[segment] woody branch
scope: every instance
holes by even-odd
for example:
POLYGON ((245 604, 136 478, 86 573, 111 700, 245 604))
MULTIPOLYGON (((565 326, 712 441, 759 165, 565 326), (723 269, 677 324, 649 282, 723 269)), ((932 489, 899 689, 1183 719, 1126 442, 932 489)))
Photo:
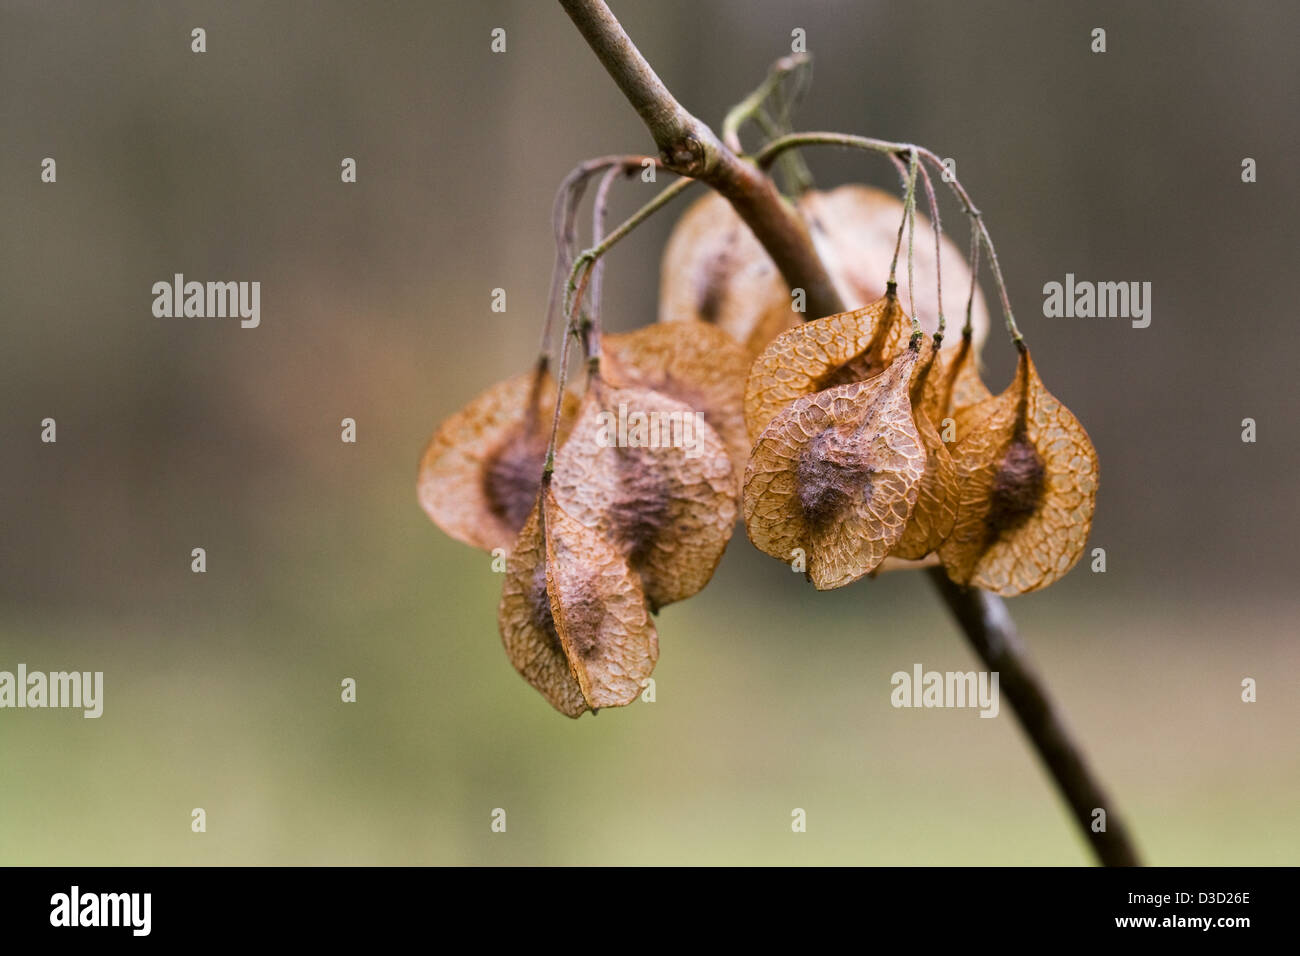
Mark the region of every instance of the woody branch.
MULTIPOLYGON (((705 183, 726 198, 768 252, 789 286, 805 290, 809 314, 822 317, 846 310, 796 211, 782 199, 773 181, 753 163, 741 159, 704 124, 678 102, 628 36, 604 0, 558 0, 561 6, 651 133, 665 168, 705 183)), ((1099 861, 1106 865, 1139 865, 1139 858, 1120 817, 1065 724, 1019 636, 1004 602, 995 595, 954 585, 940 569, 931 569, 932 580, 974 650, 991 670, 997 670, 1017 717, 1056 783, 1099 861), (1098 833, 1091 826, 1093 809, 1106 810, 1106 828, 1098 833)))

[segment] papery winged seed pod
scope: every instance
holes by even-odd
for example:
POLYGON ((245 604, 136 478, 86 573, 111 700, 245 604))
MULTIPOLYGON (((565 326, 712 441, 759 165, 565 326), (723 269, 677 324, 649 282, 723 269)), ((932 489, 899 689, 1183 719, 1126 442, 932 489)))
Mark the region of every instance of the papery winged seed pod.
POLYGON ((501 638, 513 666, 559 711, 573 718, 602 707, 624 706, 636 698, 643 680, 652 672, 658 657, 658 640, 639 580, 620 553, 601 534, 567 515, 547 488, 528 517, 509 558, 498 615, 501 638))
MULTIPOLYGON (((670 238, 661 263, 659 321, 696 319, 718 325, 756 356, 777 334, 813 317, 794 312, 790 290, 771 259, 725 199, 713 193, 695 202, 679 220, 670 238)), ((851 183, 829 191, 808 190, 796 204, 838 293, 851 311, 884 296, 904 204, 890 193, 851 183)), ((939 303, 935 289, 935 249, 919 242, 914 249, 915 310, 928 334, 936 331, 939 303)), ((971 274, 962 251, 945 237, 942 243, 942 271, 944 279, 944 315, 963 315, 971 274)), ((983 295, 977 293, 972 313, 972 331, 977 352, 990 326, 983 295)), ((900 279, 899 293, 904 302, 913 303, 905 274, 900 279)), ((916 230, 929 229, 926 218, 917 213, 916 230)), ((956 346, 945 341, 945 352, 956 346)))
POLYGON ((874 571, 900 540, 917 499, 927 455, 912 415, 909 396, 911 372, 920 355, 909 347, 882 373, 867 381, 839 385, 794 400, 765 427, 757 442, 746 474, 743 504, 747 531, 756 548, 787 563, 797 549, 807 556, 807 574, 818 589, 838 588, 874 571))
POLYGON ((590 381, 568 441, 557 453, 551 487, 556 500, 574 519, 600 533, 618 549, 641 580, 651 610, 694 595, 708 583, 733 532, 737 514, 737 485, 731 460, 723 442, 695 409, 650 389, 614 387, 597 374, 590 381))
POLYGON ((901 537, 890 554, 894 557, 914 560, 922 558, 936 550, 951 534, 958 515, 960 495, 957 470, 948 449, 925 410, 924 394, 936 392, 942 387, 937 362, 938 352, 932 339, 926 339, 923 356, 915 365, 910 386, 910 397, 913 419, 926 455, 924 471, 918 490, 917 501, 901 537))
POLYGON ((862 308, 801 324, 778 335, 753 362, 745 387, 745 419, 751 438, 755 439, 775 416, 796 399, 841 384, 864 381, 881 372, 907 346, 911 333, 910 324, 893 289, 889 289, 883 297, 862 308))
MULTIPOLYGON (((487 551, 511 547, 536 499, 556 400, 556 384, 542 362, 532 372, 495 384, 443 422, 434 433, 421 458, 417 486, 420 504, 435 524, 456 540, 487 551)), ((578 403, 574 396, 565 395, 560 437, 566 434, 578 403)))
POLYGON ((751 447, 744 420, 744 389, 751 359, 731 337, 716 327, 703 322, 691 321, 670 324, 655 323, 628 333, 602 335, 602 341, 601 375, 612 384, 652 389, 703 413, 706 422, 725 443, 739 482, 751 447))
POLYGON ((1007 597, 1046 587, 1068 572, 1082 554, 1092 522, 1098 478, 1097 452, 1079 421, 1043 387, 1027 349, 1022 349, 1015 379, 1001 394, 958 411, 958 430, 963 436, 951 449, 961 488, 960 514, 951 536, 938 552, 949 576, 958 583, 981 587, 1007 597))

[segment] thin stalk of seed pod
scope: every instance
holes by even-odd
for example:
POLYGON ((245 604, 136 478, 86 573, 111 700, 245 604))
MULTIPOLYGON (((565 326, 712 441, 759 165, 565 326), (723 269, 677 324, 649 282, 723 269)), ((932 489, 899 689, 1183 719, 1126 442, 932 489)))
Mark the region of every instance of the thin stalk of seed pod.
POLYGON ((782 85, 787 77, 793 75, 797 78, 801 72, 811 66, 811 57, 807 54, 791 54, 775 61, 761 84, 748 95, 728 111, 721 126, 721 137, 726 146, 739 156, 745 154, 739 138, 739 129, 748 121, 756 118, 769 98, 780 100, 782 85))
POLYGON ((972 319, 973 313, 973 304, 978 284, 978 274, 980 263, 980 238, 977 220, 971 218, 970 258, 971 284, 966 309, 965 322, 962 332, 963 338, 968 340, 972 337, 973 331, 972 319))
MULTIPOLYGON (((815 187, 815 181, 809 168, 800 154, 794 150, 781 155, 777 161, 785 181, 787 194, 797 198, 815 187)), ((765 109, 760 109, 754 118, 756 124, 770 139, 775 139, 789 132, 789 128, 780 121, 773 119, 765 109)))
POLYGON ((612 231, 597 244, 581 253, 573 263, 567 283, 564 301, 564 314, 570 314, 574 297, 581 287, 584 291, 589 278, 589 267, 651 215, 695 183, 694 179, 683 177, 667 187, 612 231), (580 272, 583 276, 580 286, 578 279, 580 272))
POLYGON ((907 223, 908 209, 914 194, 917 158, 914 152, 909 156, 909 163, 904 183, 903 213, 899 228, 889 274, 888 282, 893 285, 896 280, 896 268, 900 254, 903 238, 907 223))
POLYGON ((662 169, 662 163, 658 158, 641 155, 628 154, 597 157, 578 164, 565 177, 557 190, 552 212, 552 223, 556 247, 556 256, 539 352, 544 356, 549 356, 551 336, 563 281, 578 250, 577 213, 590 178, 603 170, 614 168, 629 170, 643 167, 647 161, 662 169))
POLYGON ((908 209, 908 277, 909 283, 908 292, 913 330, 913 341, 921 335, 921 329, 915 303, 914 268, 914 228, 916 203, 914 194, 913 199, 908 209))
POLYGON ((572 266, 566 285, 563 308, 565 320, 559 370, 557 374, 557 397, 543 474, 544 478, 552 474, 567 375, 569 346, 576 330, 576 321, 587 286, 592 276, 591 266, 642 222, 688 188, 695 180, 683 177, 668 186, 592 247, 579 255, 572 266))
MULTIPOLYGON (((600 354, 601 318, 601 307, 603 291, 603 277, 605 262, 601 259, 592 264, 591 291, 587 311, 589 324, 584 323, 586 355, 589 364, 594 370, 600 354)), ((597 245, 603 240, 605 223, 607 217, 609 192, 614 179, 620 174, 627 175, 629 170, 613 166, 604 175, 597 186, 592 213, 592 242, 597 245)))
POLYGON ((547 482, 554 469, 554 460, 566 386, 570 343, 573 337, 571 333, 572 317, 567 317, 565 324, 560 353, 559 366, 557 370, 557 396, 542 477, 543 483, 547 482))
MULTIPOLYGON (((794 70, 791 75, 793 86, 787 99, 785 84, 778 85, 772 97, 776 113, 775 118, 769 118, 765 108, 755 118, 769 140, 792 132, 794 110, 811 87, 813 62, 811 55, 805 53, 802 68, 794 70)), ((783 174, 787 181, 787 188, 797 197, 812 189, 815 184, 812 174, 802 155, 795 150, 785 154, 781 159, 783 174)))
POLYGON ((910 153, 903 216, 900 225, 888 281, 891 286, 896 285, 896 268, 901 248, 905 227, 908 235, 908 252, 909 304, 914 335, 920 332, 919 320, 916 315, 913 285, 913 248, 915 192, 919 166, 919 156, 914 148, 910 153))
POLYGON ((946 321, 943 306, 941 270, 942 248, 942 231, 939 208, 936 195, 931 178, 924 164, 920 168, 923 183, 926 192, 931 216, 936 252, 937 331, 936 335, 940 342, 945 331, 946 321))
MULTIPOLYGON (((938 170, 944 170, 942 159, 926 148, 848 134, 815 132, 811 133, 793 133, 768 143, 754 158, 761 168, 766 168, 778 157, 787 150, 809 146, 825 145, 868 150, 887 154, 917 149, 924 160, 929 162, 938 170)), ((1008 333, 1018 348, 1023 348, 1023 337, 1015 321, 1006 287, 990 234, 980 212, 959 180, 954 176, 946 180, 963 206, 965 213, 977 222, 983 245, 987 251, 998 290, 1008 333)))

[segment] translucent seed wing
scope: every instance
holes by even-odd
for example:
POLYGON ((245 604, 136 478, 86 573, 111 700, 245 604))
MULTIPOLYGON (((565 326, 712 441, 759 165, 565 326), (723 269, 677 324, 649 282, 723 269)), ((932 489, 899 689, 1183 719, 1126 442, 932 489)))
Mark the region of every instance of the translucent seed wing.
POLYGON ((507 561, 498 618, 499 630, 507 655, 518 672, 560 712, 575 718, 589 708, 582 690, 569 664, 568 657, 556 628, 548 594, 546 574, 546 549, 539 513, 535 506, 523 527, 507 561))
MULTIPOLYGON (((809 229, 813 242, 846 305, 853 308, 870 302, 884 294, 904 206, 897 194, 858 184, 846 184, 827 191, 808 190, 799 200, 798 208, 809 229)), ((927 334, 934 333, 940 306, 936 290, 936 254, 929 221, 918 209, 916 214, 914 251, 915 309, 927 334)), ((942 241, 943 311, 951 328, 955 317, 964 318, 971 277, 965 252, 945 234, 942 241)), ((989 325, 989 316, 983 294, 977 289, 972 315, 972 325, 977 348, 983 344, 989 325)), ((899 298, 912 309, 904 249, 897 271, 899 298)), ((951 338, 944 341, 944 353, 954 351, 956 342, 951 338)))
POLYGON ((696 594, 708 583, 733 532, 738 506, 733 466, 721 439, 691 408, 652 390, 613 387, 596 378, 583 400, 570 438, 556 456, 552 486, 557 502, 580 523, 601 533, 615 545, 641 579, 651 610, 696 594), (653 446, 644 443, 675 428, 680 421, 682 443, 653 446))
POLYGON ((725 443, 739 482, 751 445, 744 421, 744 391, 751 358, 724 330, 697 320, 649 325, 630 333, 602 336, 602 377, 612 384, 654 390, 703 413, 706 421, 725 443))
POLYGON ((936 550, 951 534, 958 515, 959 491, 956 468, 947 447, 923 410, 914 407, 914 419, 921 443, 925 450, 924 472, 918 488, 916 503, 903 534, 890 556, 917 561, 936 550))
POLYGON ((697 320, 714 325, 729 335, 752 356, 781 331, 798 323, 802 317, 793 310, 790 292, 772 260, 726 199, 713 192, 691 205, 672 230, 661 263, 659 322, 697 320))
POLYGON ((962 417, 965 434, 952 451, 962 489, 958 522, 939 554, 950 577, 959 583, 982 587, 1008 597, 1049 586, 1066 573, 1083 553, 1095 506, 1098 466, 1095 449, 1078 420, 1043 387, 1027 351, 1023 353, 1016 379, 1003 394, 967 409, 962 417))
MULTIPOLYGON (((511 547, 536 500, 556 397, 555 383, 549 374, 534 371, 493 385, 439 425, 422 455, 417 482, 418 501, 434 523, 456 540, 486 550, 511 547)), ((577 407, 577 399, 566 394, 561 438, 577 407)))
POLYGON ((658 659, 658 640, 639 581, 620 554, 600 533, 579 523, 561 509, 549 494, 545 501, 546 581, 555 628, 587 707, 593 709, 630 704, 641 691, 641 681, 650 675, 658 659))
POLYGON ((800 397, 853 381, 863 381, 880 372, 906 345, 911 332, 896 297, 886 296, 861 309, 830 316, 800 325, 781 334, 755 359, 746 384, 745 417, 750 436, 755 439, 781 410, 800 397))
POLYGON ((788 563, 800 548, 806 555, 808 574, 819 589, 837 588, 876 570, 901 537, 916 500, 926 456, 911 413, 908 391, 909 375, 917 354, 908 350, 884 374, 866 382, 838 386, 795 400, 768 425, 756 444, 745 479, 744 509, 747 532, 757 548, 788 563))

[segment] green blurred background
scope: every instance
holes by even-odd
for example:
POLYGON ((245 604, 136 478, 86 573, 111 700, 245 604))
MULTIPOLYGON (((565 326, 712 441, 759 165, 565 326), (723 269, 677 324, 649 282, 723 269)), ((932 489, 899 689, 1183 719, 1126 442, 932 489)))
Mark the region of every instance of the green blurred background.
MULTIPOLYGON (((901 573, 823 595, 737 537, 707 591, 661 613, 657 701, 570 722, 554 712, 510 668, 495 629, 499 581, 486 556, 445 538, 418 509, 413 485, 419 452, 436 423, 492 382, 524 370, 533 355, 551 267, 550 203, 561 176, 583 156, 651 149, 647 135, 558 7, 549 3, 3 2, 0 6, 0 287, 5 337, 0 359, 0 669, 105 671, 105 713, 0 710, 0 862, 8 864, 1087 863, 1090 856, 1010 715, 890 707, 892 672, 978 666, 922 576, 901 573), (150 285, 178 271, 195 280, 260 280, 263 323, 152 317, 150 285), (358 159, 358 183, 339 183, 342 157, 358 159), (190 548, 207 548, 208 573, 190 573, 190 548), (359 443, 339 442, 341 418, 357 419, 359 443), (341 678, 357 678, 358 703, 339 702, 341 678), (57 158, 58 184, 39 182, 43 157, 57 158), (58 420, 58 444, 39 442, 42 418, 58 420), (492 28, 507 29, 507 53, 489 52, 492 28), (189 51, 194 26, 207 29, 207 54, 189 51), (191 808, 207 810, 207 833, 190 832, 191 808), (508 290, 507 313, 490 311, 492 288, 508 290), (808 811, 807 833, 790 832, 794 807, 808 811), (489 831, 495 807, 508 811, 507 833, 489 831)), ((618 2, 613 9, 684 105, 714 124, 805 28, 817 75, 798 124, 922 142, 951 157, 992 227, 1019 317, 1048 386, 1085 422, 1101 454, 1102 482, 1091 546, 1107 548, 1107 574, 1080 567, 1052 589, 1011 603, 1024 635, 1152 863, 1300 864, 1300 651, 1297 647, 1295 293, 1298 9, 1284 2, 1126 4, 618 2), (1042 318, 1041 286, 1069 272, 1083 279, 1152 281, 1153 322, 1042 318), (1259 183, 1240 183, 1244 156, 1259 161, 1259 183), (1108 30, 1108 53, 1089 53, 1094 26, 1108 30), (1258 703, 1240 702, 1241 678, 1259 681, 1258 703), (1246 416, 1260 423, 1256 445, 1238 437, 1246 416)), ((605 313, 616 329, 653 320, 659 251, 680 205, 624 243, 609 261, 605 313)), ((848 154, 811 155, 819 184, 892 181, 887 164, 848 154)), ((1008 380, 1014 355, 995 331, 986 358, 994 387, 1008 380)), ((647 198, 640 183, 619 189, 616 215, 647 198)))

